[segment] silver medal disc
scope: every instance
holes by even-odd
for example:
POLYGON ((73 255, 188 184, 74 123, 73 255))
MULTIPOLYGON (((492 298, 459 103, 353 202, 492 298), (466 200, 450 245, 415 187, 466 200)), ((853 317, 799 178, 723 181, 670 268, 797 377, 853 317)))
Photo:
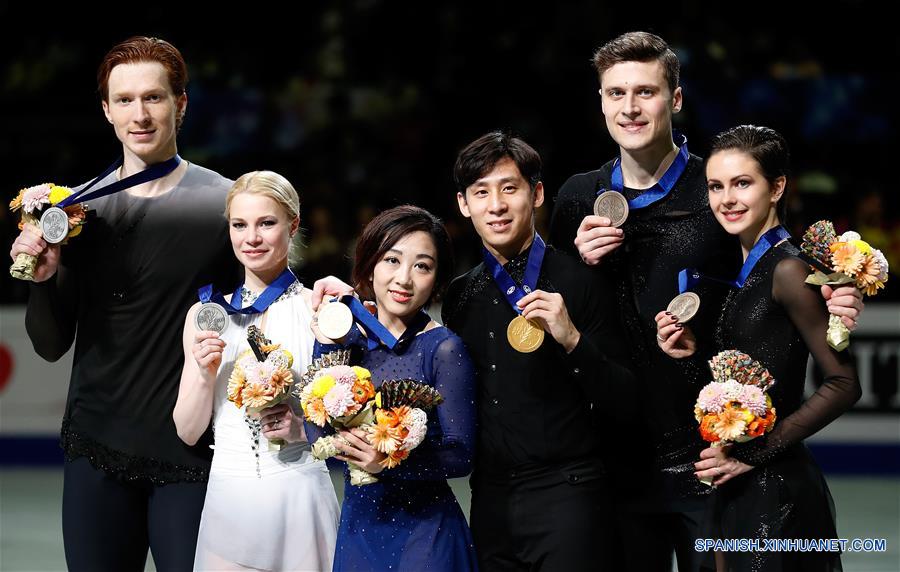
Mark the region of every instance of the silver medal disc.
POLYGON ((318 312, 317 322, 319 329, 323 335, 330 339, 335 340, 341 339, 348 334, 352 327, 353 321, 353 316, 349 307, 343 303, 337 302, 333 302, 324 305, 318 312))
POLYGON ((700 299, 698 295, 692 292, 685 292, 672 299, 667 308, 667 311, 675 315, 680 323, 685 323, 695 316, 700 306, 700 299))
POLYGON ((57 244, 63 241, 69 233, 68 216, 63 209, 53 206, 44 211, 40 219, 40 226, 45 242, 52 244, 57 244))
POLYGON ((195 324, 197 331, 214 331, 221 335, 227 329, 229 321, 228 315, 223 307, 215 303, 208 302, 202 304, 195 315, 195 324))

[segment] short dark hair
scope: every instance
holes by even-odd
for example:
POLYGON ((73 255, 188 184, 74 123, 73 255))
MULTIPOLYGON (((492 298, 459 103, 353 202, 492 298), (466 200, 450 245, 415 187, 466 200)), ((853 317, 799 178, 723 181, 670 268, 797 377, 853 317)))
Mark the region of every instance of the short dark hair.
POLYGON ((529 183, 532 191, 540 181, 542 164, 539 153, 522 139, 500 131, 493 131, 480 137, 463 148, 458 154, 454 168, 454 180, 459 192, 465 195, 466 189, 481 177, 490 172, 498 162, 507 157, 513 160, 521 174, 529 183))
POLYGON ((411 205, 403 205, 381 212, 367 224, 357 242, 352 277, 355 289, 362 299, 374 301, 375 297, 370 280, 375 267, 387 251, 408 234, 419 231, 425 232, 431 236, 437 253, 435 285, 426 306, 440 297, 452 277, 454 264, 452 244, 448 233, 441 220, 427 210, 411 205))
POLYGON ((627 62, 642 62, 659 61, 662 65, 668 86, 673 94, 679 84, 680 64, 676 55, 666 42, 660 37, 652 33, 639 31, 626 33, 606 43, 595 51, 592 60, 601 81, 603 73, 616 64, 627 62))
MULTIPOLYGON (((767 127, 751 125, 740 125, 721 132, 714 137, 711 145, 710 158, 716 153, 728 150, 736 150, 746 153, 758 164, 763 175, 771 185, 778 177, 789 176, 790 164, 790 155, 787 143, 783 136, 773 129, 767 127)), ((786 210, 785 194, 783 194, 777 206, 777 213, 781 222, 785 222, 786 210)))

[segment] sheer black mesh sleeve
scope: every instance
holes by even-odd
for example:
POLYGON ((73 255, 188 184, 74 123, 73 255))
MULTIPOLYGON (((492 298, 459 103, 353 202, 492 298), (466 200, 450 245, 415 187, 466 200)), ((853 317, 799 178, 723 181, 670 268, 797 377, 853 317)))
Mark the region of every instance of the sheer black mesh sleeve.
POLYGON ((783 306, 789 317, 799 331, 815 362, 823 373, 824 381, 817 391, 796 410, 785 417, 777 420, 772 431, 764 436, 734 446, 730 453, 732 457, 749 465, 757 466, 769 462, 789 447, 814 434, 852 407, 861 395, 861 389, 848 352, 835 352, 826 342, 828 314, 821 296, 817 289, 808 286, 803 282, 808 274, 808 267, 800 259, 788 258, 778 263, 773 274, 772 297, 783 306))

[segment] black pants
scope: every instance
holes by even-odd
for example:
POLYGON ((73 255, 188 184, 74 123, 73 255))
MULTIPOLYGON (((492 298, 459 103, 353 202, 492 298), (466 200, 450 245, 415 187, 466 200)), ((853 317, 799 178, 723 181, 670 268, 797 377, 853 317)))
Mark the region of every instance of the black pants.
POLYGON ((479 566, 482 572, 501 571, 581 571, 600 572, 613 569, 606 559, 612 554, 613 541, 612 534, 613 511, 607 480, 601 468, 594 462, 578 462, 552 467, 545 467, 524 473, 510 472, 503 478, 475 475, 472 480, 473 492, 472 496, 471 525, 479 566))
POLYGON ((67 566, 70 571, 111 572, 143 571, 149 546, 159 571, 192 571, 201 512, 206 492, 206 483, 176 483, 158 486, 143 481, 129 482, 94 468, 84 457, 65 462, 62 518, 64 543, 67 566))
POLYGON ((643 512, 619 508, 617 517, 621 542, 616 555, 618 563, 616 569, 631 572, 671 572, 673 563, 673 553, 677 559, 679 572, 699 572, 704 553, 694 551, 695 539, 700 535, 702 522, 707 510, 699 504, 695 506, 686 506, 679 510, 652 512, 643 512))

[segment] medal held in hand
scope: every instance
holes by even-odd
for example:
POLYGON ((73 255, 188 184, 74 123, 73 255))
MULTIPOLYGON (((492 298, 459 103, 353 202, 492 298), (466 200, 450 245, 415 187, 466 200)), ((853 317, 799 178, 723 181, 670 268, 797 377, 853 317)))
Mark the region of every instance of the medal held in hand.
POLYGON ((695 292, 684 292, 673 298, 667 307, 667 311, 677 317, 679 323, 686 323, 696 315, 700 305, 700 298, 695 292))
POLYGON ((195 316, 195 325, 198 331, 214 331, 220 335, 224 333, 227 328, 229 321, 227 311, 219 304, 212 302, 202 303, 195 316))
POLYGON ((535 233, 529 254, 521 287, 517 284, 499 262, 487 249, 483 249, 483 257, 485 265, 491 272, 494 280, 517 315, 509 324, 507 330, 507 339, 513 349, 522 353, 531 353, 540 347, 544 339, 544 330, 534 321, 523 317, 517 303, 528 294, 536 289, 539 274, 544 255, 547 247, 539 234, 535 233))
POLYGON ((69 233, 69 218, 66 212, 61 208, 53 206, 43 212, 40 218, 40 226, 44 240, 48 243, 53 244, 58 244, 64 241, 69 233))
POLYGON ((344 337, 350 332, 354 320, 353 315, 349 307, 339 301, 335 301, 324 305, 319 311, 317 315, 317 321, 319 329, 324 336, 332 340, 338 340, 344 337))
POLYGON ((607 218, 611 221, 611 226, 618 228, 626 221, 629 213, 629 207, 627 199, 620 193, 616 191, 608 190, 599 195, 594 202, 593 211, 595 215, 607 218))
POLYGON ((507 338, 511 346, 516 350, 522 353, 529 353, 534 351, 540 347, 544 339, 545 333, 543 329, 535 322, 527 319, 520 315, 510 322, 507 329, 507 338))

